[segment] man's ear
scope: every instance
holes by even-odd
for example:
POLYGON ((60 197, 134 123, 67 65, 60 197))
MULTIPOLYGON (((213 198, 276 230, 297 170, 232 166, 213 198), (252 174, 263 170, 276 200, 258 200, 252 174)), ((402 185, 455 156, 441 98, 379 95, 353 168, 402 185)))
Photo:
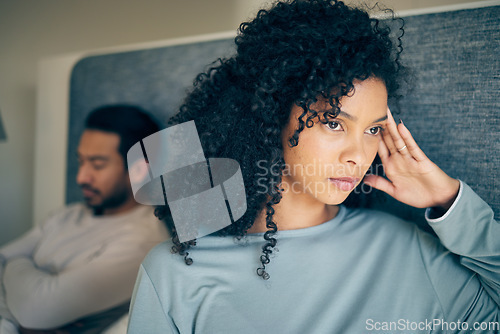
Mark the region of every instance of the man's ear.
POLYGON ((128 170, 130 181, 133 184, 142 184, 146 177, 149 181, 149 168, 148 164, 144 158, 139 158, 130 165, 128 166, 128 170))

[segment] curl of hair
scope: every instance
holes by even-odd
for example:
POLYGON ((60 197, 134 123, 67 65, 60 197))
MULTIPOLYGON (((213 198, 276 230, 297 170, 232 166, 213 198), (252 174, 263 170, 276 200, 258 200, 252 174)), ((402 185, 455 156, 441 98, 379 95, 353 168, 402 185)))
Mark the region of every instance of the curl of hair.
MULTIPOLYGON (((389 24, 371 17, 363 10, 349 7, 340 1, 320 0, 278 2, 272 9, 259 11, 255 19, 241 24, 236 38, 237 54, 231 58, 218 60, 206 71, 196 78, 193 89, 185 100, 180 112, 168 122, 173 125, 194 119, 206 157, 232 158, 239 162, 245 184, 247 200, 247 211, 243 217, 218 233, 242 238, 253 224, 259 213, 265 209, 267 231, 264 235, 265 242, 257 274, 265 279, 269 278, 266 268, 277 242, 276 236, 278 228, 273 219, 274 211, 273 206, 281 200, 281 177, 285 164, 283 157, 283 145, 297 146, 301 132, 304 128, 313 126, 315 120, 325 122, 338 114, 342 97, 353 93, 354 83, 374 76, 385 83, 390 98, 397 97, 404 68, 399 61, 399 56, 402 51, 400 36, 393 41, 389 24), (288 122, 293 103, 303 108, 303 113, 298 117, 299 125, 292 137, 282 141, 282 130, 288 122), (310 106, 321 97, 326 99, 333 108, 325 113, 314 110, 310 106)), ((174 250, 187 258, 187 251, 195 242, 179 244, 174 231, 174 250)))

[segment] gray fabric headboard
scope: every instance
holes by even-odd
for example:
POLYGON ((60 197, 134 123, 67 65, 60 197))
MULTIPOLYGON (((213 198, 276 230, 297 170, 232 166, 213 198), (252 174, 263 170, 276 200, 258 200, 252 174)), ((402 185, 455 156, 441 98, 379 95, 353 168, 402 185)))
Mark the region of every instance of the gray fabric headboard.
MULTIPOLYGON (((404 54, 402 61, 412 68, 414 76, 413 89, 401 102, 401 113, 398 117, 402 118, 426 154, 447 173, 466 182, 486 201, 493 207, 496 218, 500 216, 499 176, 500 164, 500 6, 479 8, 405 17, 405 33, 403 37, 404 54)), ((161 121, 165 121, 176 112, 186 92, 196 75, 217 58, 230 55, 234 51, 232 39, 214 41, 94 56, 83 59, 75 66, 71 77, 67 184, 66 202, 81 200, 80 193, 75 181, 77 166, 75 154, 84 119, 89 111, 98 106, 111 103, 132 103, 140 105, 149 110, 161 121)), ((411 210, 391 199, 385 199, 376 205, 409 219, 419 219, 421 211, 411 210)))

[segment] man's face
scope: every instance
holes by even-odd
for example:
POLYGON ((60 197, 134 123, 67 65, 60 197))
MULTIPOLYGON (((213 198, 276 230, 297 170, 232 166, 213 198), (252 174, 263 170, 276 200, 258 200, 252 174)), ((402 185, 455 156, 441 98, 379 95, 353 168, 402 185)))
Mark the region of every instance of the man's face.
POLYGON ((131 191, 129 178, 125 167, 124 160, 118 151, 120 140, 120 136, 114 133, 88 129, 84 131, 81 137, 77 152, 79 164, 79 168, 76 181, 82 190, 86 204, 96 212, 104 215, 118 213, 126 210, 130 207, 135 204, 131 191))

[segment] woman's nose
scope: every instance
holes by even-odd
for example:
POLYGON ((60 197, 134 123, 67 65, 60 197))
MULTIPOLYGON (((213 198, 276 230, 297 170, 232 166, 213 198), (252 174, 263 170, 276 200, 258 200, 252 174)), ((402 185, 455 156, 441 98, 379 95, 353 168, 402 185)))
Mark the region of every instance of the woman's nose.
POLYGON ((341 154, 340 159, 342 163, 347 164, 353 165, 359 167, 363 166, 367 161, 367 156, 365 146, 363 140, 358 138, 352 138, 347 140, 341 154))

